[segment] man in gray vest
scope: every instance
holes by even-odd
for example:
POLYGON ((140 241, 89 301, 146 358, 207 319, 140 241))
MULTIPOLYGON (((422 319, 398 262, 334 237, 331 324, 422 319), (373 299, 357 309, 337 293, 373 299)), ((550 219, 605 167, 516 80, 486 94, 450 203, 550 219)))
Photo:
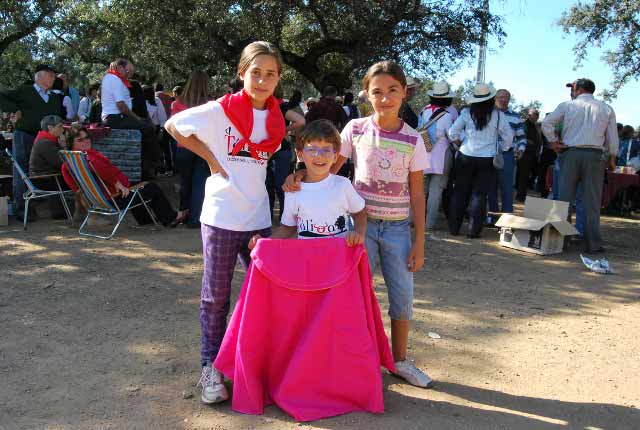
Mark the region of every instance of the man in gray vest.
MULTIPOLYGON (((60 96, 50 91, 56 77, 53 69, 47 65, 37 65, 34 79, 35 83, 22 85, 13 90, 0 91, 0 110, 14 113, 17 119, 16 128, 13 135, 12 152, 14 157, 24 172, 28 172, 31 151, 35 137, 40 129, 40 122, 45 116, 52 115, 62 116, 62 101, 60 96)), ((15 167, 13 173, 13 188, 14 214, 18 217, 22 217, 24 209, 23 195, 26 188, 15 167)))

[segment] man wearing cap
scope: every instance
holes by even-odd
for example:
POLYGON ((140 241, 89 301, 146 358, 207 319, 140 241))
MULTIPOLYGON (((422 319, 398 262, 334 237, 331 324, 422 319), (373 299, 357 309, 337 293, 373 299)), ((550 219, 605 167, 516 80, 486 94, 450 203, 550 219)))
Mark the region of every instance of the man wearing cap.
POLYGON ((414 96, 416 92, 417 87, 417 83, 414 78, 408 77, 407 79, 406 94, 405 98, 399 112, 400 116, 404 122, 413 128, 416 129, 418 126, 419 119, 409 104, 409 102, 414 96))
MULTIPOLYGON (((495 213, 499 212, 508 213, 513 213, 513 202, 515 162, 523 154, 527 144, 524 128, 524 123, 519 114, 513 111, 508 108, 511 95, 509 91, 505 89, 500 89, 496 91, 495 104, 496 108, 504 113, 505 118, 513 131, 513 142, 506 142, 503 146, 503 151, 504 165, 503 169, 497 171, 496 179, 496 183, 491 189, 488 195, 489 211, 495 213), (502 211, 499 210, 498 201, 498 189, 500 189, 502 211)), ((494 224, 495 220, 489 217, 488 224, 494 224)))
MULTIPOLYGON (((36 134, 40 131, 40 121, 47 115, 56 115, 61 116, 61 110, 62 102, 59 95, 50 92, 56 77, 53 68, 47 65, 38 65, 35 72, 34 83, 22 85, 13 90, 0 91, 0 110, 15 113, 17 120, 13 138, 12 153, 17 162, 24 171, 28 172, 30 154, 36 134)), ((19 217, 23 216, 24 204, 23 195, 26 187, 14 167, 13 174, 13 188, 14 214, 19 217)))
POLYGON ((600 233, 600 208, 605 166, 605 160, 609 161, 607 167, 613 171, 619 144, 615 113, 612 108, 605 103, 594 98, 595 84, 590 79, 582 78, 571 83, 573 100, 562 103, 542 121, 542 129, 552 148, 557 152, 563 152, 562 168, 559 180, 559 200, 570 202, 575 200, 578 187, 582 188, 582 200, 585 224, 584 229, 585 251, 590 253, 603 252, 602 241, 600 233), (555 126, 560 123, 564 124, 559 138, 555 131, 555 126))

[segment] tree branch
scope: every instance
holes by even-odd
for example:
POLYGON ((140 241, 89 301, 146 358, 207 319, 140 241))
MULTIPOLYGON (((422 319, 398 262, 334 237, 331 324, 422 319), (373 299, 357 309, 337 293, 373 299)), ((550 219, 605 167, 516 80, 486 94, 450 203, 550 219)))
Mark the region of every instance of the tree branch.
POLYGON ((44 20, 53 10, 51 9, 43 9, 39 15, 37 16, 35 20, 21 30, 10 34, 1 40, 0 41, 0 58, 8 46, 12 43, 17 41, 27 36, 33 32, 37 28, 41 25, 44 20))
POLYGON ((62 35, 57 33, 55 30, 51 29, 50 32, 61 42, 73 50, 74 54, 78 55, 84 62, 94 64, 109 65, 111 61, 109 61, 92 56, 86 55, 81 48, 65 39, 62 35))

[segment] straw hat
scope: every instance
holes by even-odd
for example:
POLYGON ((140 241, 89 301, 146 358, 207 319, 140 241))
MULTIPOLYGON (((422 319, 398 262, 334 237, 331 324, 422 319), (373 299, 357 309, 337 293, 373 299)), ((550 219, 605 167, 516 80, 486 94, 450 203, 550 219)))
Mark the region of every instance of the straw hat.
POLYGON ((428 96, 431 98, 451 98, 455 97, 455 93, 451 92, 449 84, 445 81, 440 81, 433 85, 432 89, 427 92, 428 96))
POLYGON ((467 97, 467 103, 470 104, 479 103, 490 99, 494 97, 496 93, 495 89, 492 85, 481 83, 475 85, 473 91, 472 95, 467 97))

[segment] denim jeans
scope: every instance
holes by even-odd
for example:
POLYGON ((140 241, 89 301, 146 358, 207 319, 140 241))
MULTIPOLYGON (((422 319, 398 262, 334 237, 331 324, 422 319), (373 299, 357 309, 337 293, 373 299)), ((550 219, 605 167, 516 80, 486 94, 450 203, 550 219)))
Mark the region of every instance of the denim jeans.
POLYGON ((210 174, 210 170, 206 162, 201 158, 187 149, 179 146, 177 150, 176 167, 181 177, 180 192, 180 201, 179 210, 189 210, 187 224, 198 224, 202 208, 204 197, 206 181, 210 174))
POLYGON ((270 164, 272 179, 271 183, 267 183, 270 205, 271 214, 273 215, 273 211, 275 200, 277 197, 281 215, 284 207, 284 192, 282 188, 287 177, 291 173, 292 151, 291 149, 288 150, 278 150, 273 156, 270 164))
POLYGON ((397 221, 388 221, 373 219, 368 219, 367 232, 365 240, 365 245, 372 274, 375 272, 376 264, 379 256, 383 276, 388 290, 388 296, 390 305, 389 314, 392 320, 411 320, 412 314, 414 282, 413 275, 408 268, 408 260, 412 244, 409 223, 408 219, 397 221))
MULTIPOLYGON (((29 169, 29 160, 35 136, 19 130, 15 130, 13 135, 12 154, 18 164, 22 169, 24 173, 28 175, 29 169)), ((21 215, 24 211, 24 205, 25 207, 23 196, 26 190, 26 186, 20 176, 16 168, 14 166, 13 170, 12 189, 14 205, 14 214, 21 215)))
POLYGON ((512 148, 511 150, 503 152, 504 164, 503 169, 496 169, 497 174, 496 176, 495 185, 491 187, 488 196, 489 210, 492 212, 501 212, 512 213, 513 211, 514 174, 515 163, 514 152, 512 148), (498 201, 498 189, 500 189, 501 194, 502 210, 499 210, 498 201))
POLYGON ((424 184, 425 192, 427 196, 426 208, 427 206, 426 221, 426 227, 429 231, 435 228, 437 221, 438 213, 441 203, 443 190, 447 183, 444 180, 444 176, 439 174, 425 174, 424 184))

